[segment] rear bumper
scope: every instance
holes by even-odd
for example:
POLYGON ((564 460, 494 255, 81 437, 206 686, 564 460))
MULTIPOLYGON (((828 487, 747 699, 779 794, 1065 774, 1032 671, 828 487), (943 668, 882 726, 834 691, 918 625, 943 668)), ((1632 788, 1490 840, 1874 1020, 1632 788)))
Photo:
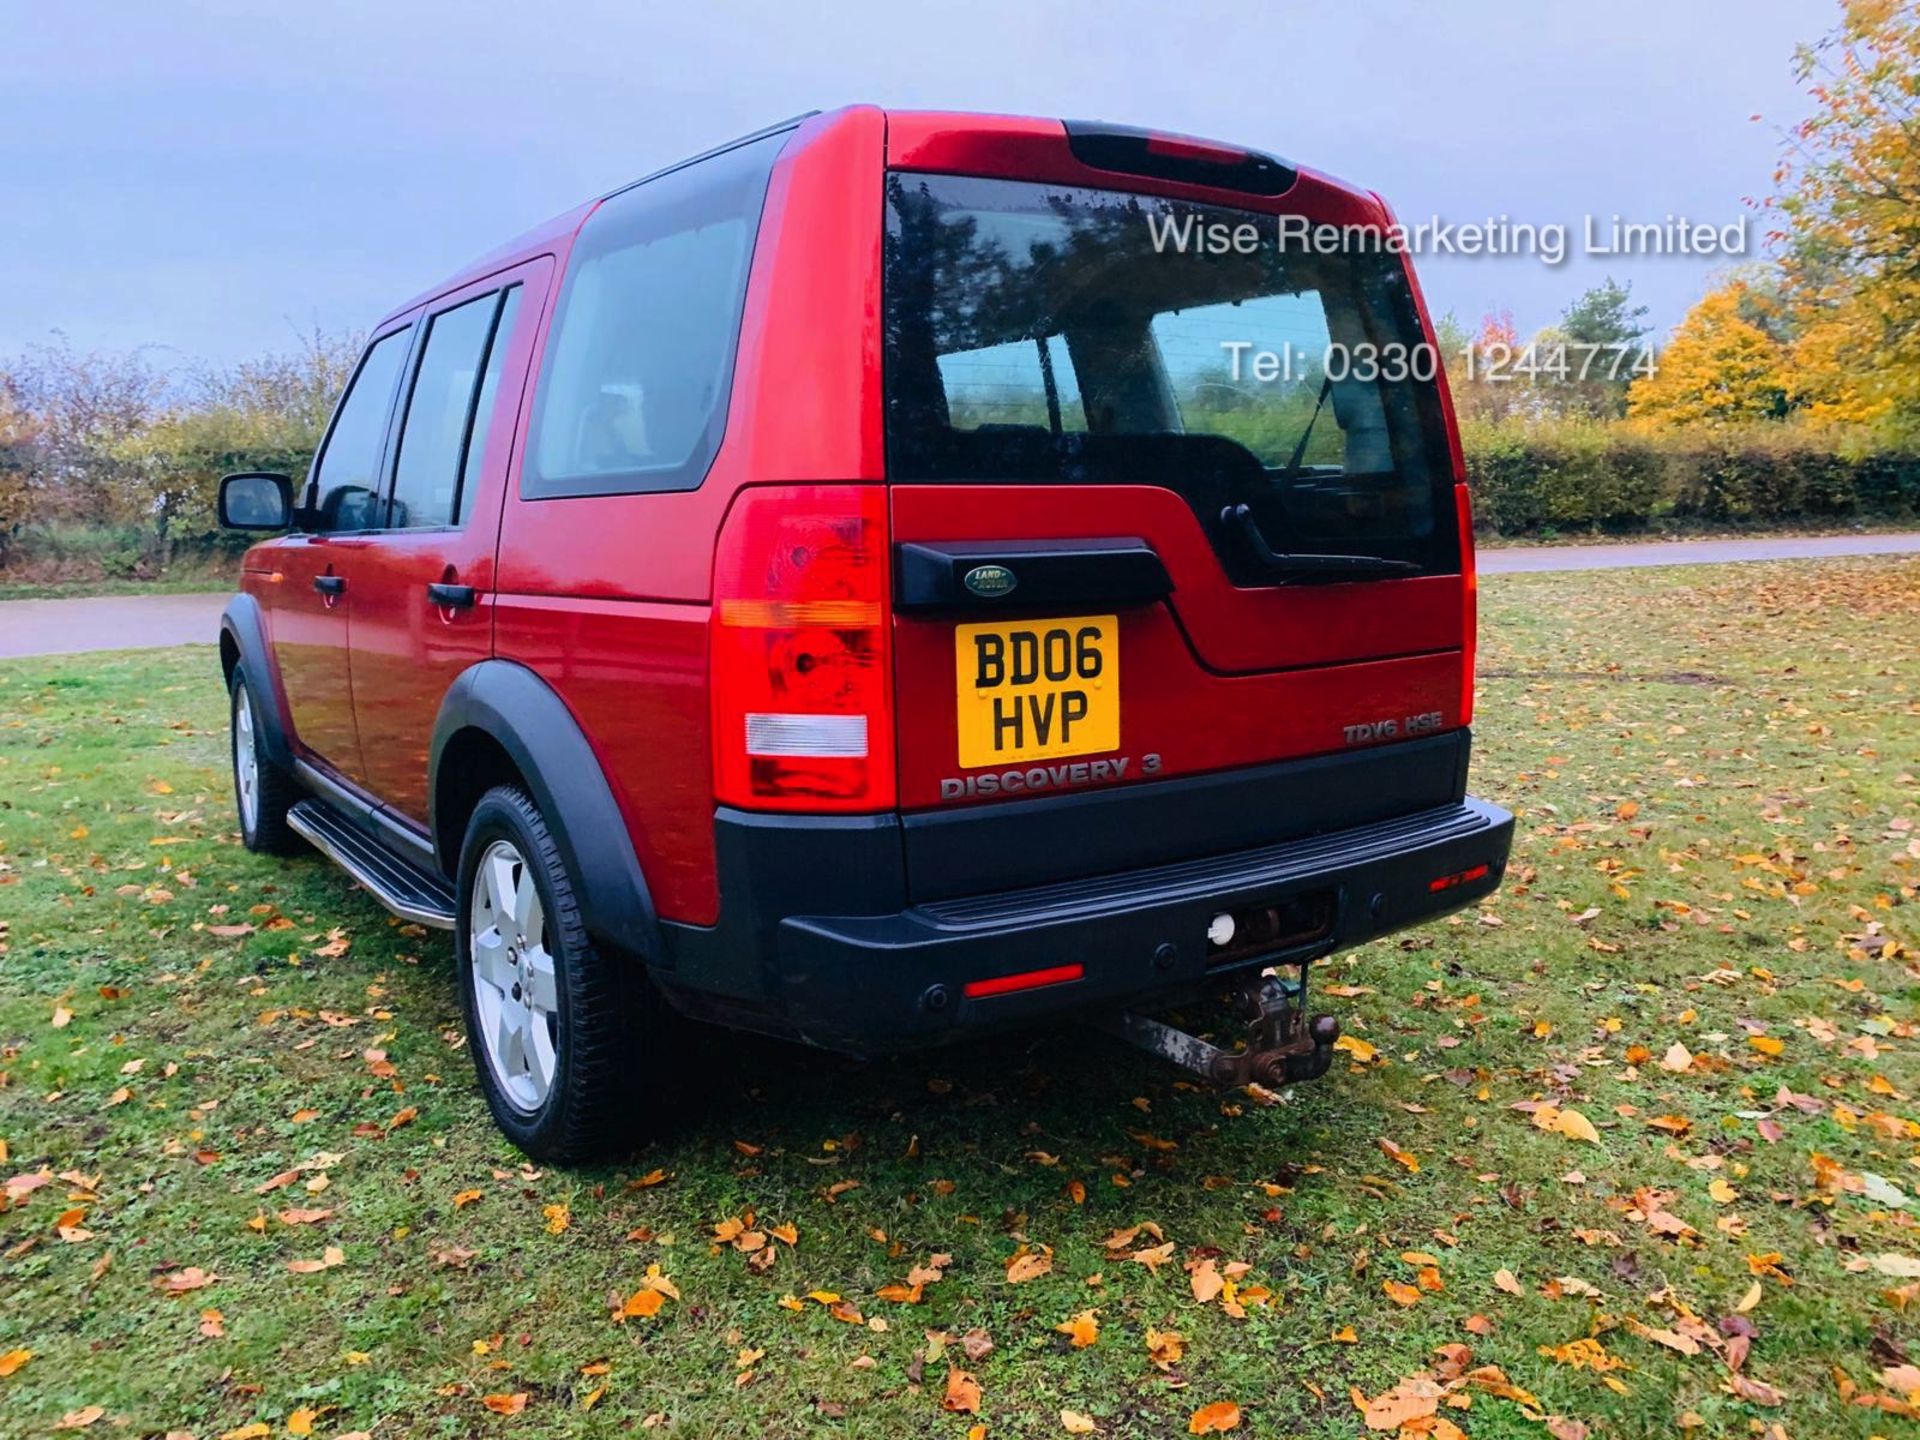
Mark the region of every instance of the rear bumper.
POLYGON ((1511 847, 1513 817, 1495 806, 1469 797, 1398 817, 1222 854, 998 893, 878 907, 805 903, 886 892, 888 869, 898 876, 897 837, 882 819, 809 822, 725 812, 718 818, 726 925, 702 932, 669 925, 672 969, 660 978, 682 1009, 857 1054, 928 1046, 1079 1010, 1169 1001, 1202 990, 1213 980, 1278 962, 1299 963, 1462 908, 1498 887, 1511 847), (1295 946, 1212 965, 1207 926, 1217 913, 1307 900, 1331 906, 1329 926, 1295 946), (1030 989, 970 997, 967 987, 1060 967, 1078 967, 1077 978, 1030 989), (1436 890, 1436 880, 1472 875, 1436 890))

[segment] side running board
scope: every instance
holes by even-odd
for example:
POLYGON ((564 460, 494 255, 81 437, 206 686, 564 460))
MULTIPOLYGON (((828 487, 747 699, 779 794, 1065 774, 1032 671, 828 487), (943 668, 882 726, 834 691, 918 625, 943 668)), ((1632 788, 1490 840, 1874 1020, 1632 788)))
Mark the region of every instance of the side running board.
POLYGON ((398 917, 433 928, 451 930, 454 926, 454 893, 443 877, 418 867, 377 843, 323 802, 312 798, 299 801, 288 811, 287 824, 337 864, 381 904, 398 917))

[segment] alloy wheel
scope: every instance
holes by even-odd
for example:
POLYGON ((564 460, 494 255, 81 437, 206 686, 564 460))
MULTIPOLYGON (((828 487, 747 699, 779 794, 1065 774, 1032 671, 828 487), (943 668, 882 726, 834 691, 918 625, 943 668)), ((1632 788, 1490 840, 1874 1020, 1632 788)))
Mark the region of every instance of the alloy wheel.
POLYGON ((558 1066, 559 1007, 555 961, 549 946, 545 909, 531 868, 511 840, 491 841, 476 867, 469 904, 470 961, 476 1026, 491 1072, 500 1092, 516 1109, 529 1114, 541 1108, 552 1087, 558 1066))
POLYGON ((235 687, 233 723, 235 782, 241 820, 244 829, 250 836, 258 826, 260 767, 250 697, 243 681, 235 687))

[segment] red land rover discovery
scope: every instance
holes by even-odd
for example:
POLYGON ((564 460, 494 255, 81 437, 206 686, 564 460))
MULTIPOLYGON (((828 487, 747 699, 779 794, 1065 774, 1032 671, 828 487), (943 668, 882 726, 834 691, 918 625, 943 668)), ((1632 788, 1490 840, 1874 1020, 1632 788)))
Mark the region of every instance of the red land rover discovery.
POLYGON ((222 627, 239 817, 249 848, 282 853, 310 841, 397 915, 452 930, 478 1079, 501 1127, 529 1155, 560 1161, 606 1150, 661 1122, 670 1012, 858 1053, 902 1049, 1083 1012, 1144 1047, 1226 1081, 1306 1079, 1325 1071, 1337 1024, 1304 1014, 1312 959, 1472 903, 1500 882, 1512 817, 1466 795, 1476 599, 1463 463, 1430 323, 1378 196, 1248 149, 1108 125, 858 108, 798 118, 673 167, 567 214, 402 307, 376 327, 296 501, 288 478, 250 473, 222 482, 224 523, 286 533, 253 547, 222 627), (1250 1027, 1244 1044, 1212 1045, 1138 1013, 1184 995, 1238 987, 1250 1027))

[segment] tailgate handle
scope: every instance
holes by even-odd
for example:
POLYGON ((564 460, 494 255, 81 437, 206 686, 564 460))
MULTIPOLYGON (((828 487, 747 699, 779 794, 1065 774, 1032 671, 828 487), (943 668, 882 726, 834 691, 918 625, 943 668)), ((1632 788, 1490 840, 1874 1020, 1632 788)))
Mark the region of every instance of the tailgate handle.
POLYGON ((895 603, 899 611, 1019 611, 1101 606, 1117 608, 1157 603, 1173 592, 1173 584, 1158 554, 1147 541, 1136 537, 1078 539, 930 542, 902 542, 896 546, 895 603))
POLYGON ((1224 508, 1220 517, 1223 526, 1240 534, 1247 547, 1265 568, 1284 578, 1308 579, 1355 580, 1417 574, 1422 568, 1413 562, 1376 556, 1344 554, 1287 554, 1274 551, 1265 537, 1249 505, 1242 503, 1224 508))

